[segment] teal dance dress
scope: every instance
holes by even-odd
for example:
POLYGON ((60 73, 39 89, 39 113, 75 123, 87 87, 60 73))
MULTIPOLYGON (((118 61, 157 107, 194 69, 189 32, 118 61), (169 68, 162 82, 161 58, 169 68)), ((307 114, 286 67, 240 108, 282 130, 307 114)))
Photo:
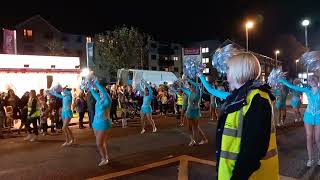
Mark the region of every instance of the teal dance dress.
POLYGON ((304 114, 304 121, 306 124, 315 125, 320 125, 320 88, 318 88, 316 92, 313 92, 311 88, 307 87, 304 88, 304 87, 295 86, 283 79, 279 81, 282 83, 291 89, 292 89, 299 92, 305 93, 308 99, 308 105, 306 110, 304 114))
POLYGON ((92 88, 91 87, 90 92, 96 101, 95 108, 95 114, 94 119, 91 127, 97 131, 102 131, 111 129, 112 124, 111 122, 110 115, 111 103, 112 101, 109 95, 106 91, 104 87, 99 84, 97 80, 96 82, 95 80, 94 85, 99 91, 99 93, 98 93, 92 88))

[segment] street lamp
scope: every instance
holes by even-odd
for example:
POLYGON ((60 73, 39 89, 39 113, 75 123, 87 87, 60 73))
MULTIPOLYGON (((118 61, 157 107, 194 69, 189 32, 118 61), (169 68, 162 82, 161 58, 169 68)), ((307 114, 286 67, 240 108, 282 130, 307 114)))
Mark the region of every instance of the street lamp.
POLYGON ((248 45, 249 41, 249 36, 248 38, 249 35, 248 30, 252 28, 253 28, 254 24, 252 21, 248 21, 248 23, 247 21, 245 25, 246 31, 246 49, 248 52, 248 48, 249 44, 248 45))
POLYGON ((280 52, 281 51, 277 50, 275 52, 275 57, 276 63, 275 67, 277 68, 277 63, 278 65, 277 60, 278 54, 280 54, 280 52))
MULTIPOLYGON (((306 20, 303 20, 301 24, 305 27, 305 46, 308 52, 308 32, 307 28, 310 24, 310 21, 308 19, 304 19, 306 20)), ((308 80, 309 69, 308 64, 307 67, 307 78, 308 80)))

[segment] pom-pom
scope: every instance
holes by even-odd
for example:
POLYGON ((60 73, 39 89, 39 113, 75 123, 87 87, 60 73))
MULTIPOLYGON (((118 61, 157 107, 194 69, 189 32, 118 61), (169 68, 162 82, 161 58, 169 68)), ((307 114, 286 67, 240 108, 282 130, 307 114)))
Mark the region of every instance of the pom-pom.
POLYGON ((286 73, 281 71, 280 69, 273 69, 270 74, 268 78, 268 83, 271 87, 275 88, 279 88, 281 85, 282 84, 278 81, 281 79, 285 79, 286 73))
POLYGON ((59 84, 57 84, 51 88, 51 90, 57 93, 59 93, 63 91, 63 86, 62 88, 61 84, 57 83, 59 84))
POLYGON ((307 68, 312 71, 316 71, 320 69, 320 51, 310 51, 312 52, 307 52, 302 55, 302 57, 301 57, 299 62, 305 66, 307 68))
POLYGON ((201 60, 197 59, 199 58, 194 57, 190 57, 186 59, 184 63, 184 72, 186 77, 187 75, 187 77, 192 79, 198 76, 198 74, 201 74, 206 66, 204 65, 206 64, 202 64, 201 60))
POLYGON ((88 77, 90 76, 87 77, 81 81, 80 85, 80 89, 83 90, 88 91, 92 88, 94 87, 94 82, 98 80, 97 79, 95 76, 92 76, 88 77))
POLYGON ((241 49, 236 47, 232 44, 229 44, 225 46, 216 50, 215 54, 214 52, 212 63, 213 67, 215 67, 219 73, 225 74, 228 68, 226 62, 227 61, 233 56, 238 54, 242 52, 244 52, 245 51, 241 49))

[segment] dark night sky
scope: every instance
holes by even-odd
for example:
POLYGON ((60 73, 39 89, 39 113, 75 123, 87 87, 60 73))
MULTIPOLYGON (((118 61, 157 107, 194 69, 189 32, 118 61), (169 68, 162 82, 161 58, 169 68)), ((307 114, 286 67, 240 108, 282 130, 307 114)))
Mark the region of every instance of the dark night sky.
POLYGON ((143 31, 149 33, 158 40, 170 41, 187 42, 198 40, 216 39, 222 41, 227 38, 231 38, 244 45, 245 39, 244 22, 247 18, 256 20, 256 26, 250 33, 250 45, 252 50, 271 56, 272 54, 274 43, 281 34, 293 34, 299 41, 304 42, 303 28, 301 27, 300 22, 304 17, 310 18, 312 22, 309 32, 312 46, 316 47, 320 46, 320 5, 320 1, 298 0, 259 0, 254 1, 250 0, 199 1, 201 0, 185 1, 149 0, 150 1, 135 0, 125 1, 119 0, 92 0, 83 2, 77 1, 72 2, 46 1, 50 4, 39 4, 28 1, 24 4, 19 2, 19 9, 13 8, 18 6, 0 6, 0 27, 7 27, 38 13, 59 29, 66 32, 84 34, 92 34, 113 28, 124 24, 136 26, 143 31))

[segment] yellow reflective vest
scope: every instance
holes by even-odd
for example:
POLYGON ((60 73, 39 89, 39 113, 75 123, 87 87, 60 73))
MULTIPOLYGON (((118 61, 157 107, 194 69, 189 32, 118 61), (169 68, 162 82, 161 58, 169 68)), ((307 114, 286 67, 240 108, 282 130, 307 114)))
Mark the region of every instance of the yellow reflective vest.
MULTIPOLYGON (((29 116, 32 118, 36 118, 40 117, 40 106, 38 101, 37 99, 36 111, 31 115, 29 116)), ((32 100, 29 100, 28 105, 28 115, 29 115, 32 109, 32 103, 34 99, 30 99, 32 100)))
POLYGON ((176 103, 177 105, 181 105, 182 107, 183 103, 183 94, 177 94, 177 102, 176 103))
MULTIPOLYGON (((218 177, 219 180, 229 180, 232 176, 233 170, 235 166, 237 158, 241 148, 241 140, 242 132, 244 117, 250 107, 253 97, 258 94, 263 98, 268 100, 272 108, 270 97, 269 98, 269 94, 258 89, 253 89, 247 96, 246 100, 247 104, 237 111, 228 114, 226 120, 224 128, 222 137, 221 150, 219 162, 218 177)), ((274 125, 273 121, 270 121, 272 127, 268 150, 264 158, 260 160, 261 164, 260 168, 251 175, 249 179, 252 180, 279 180, 279 166, 277 148, 276 137, 274 125)))

